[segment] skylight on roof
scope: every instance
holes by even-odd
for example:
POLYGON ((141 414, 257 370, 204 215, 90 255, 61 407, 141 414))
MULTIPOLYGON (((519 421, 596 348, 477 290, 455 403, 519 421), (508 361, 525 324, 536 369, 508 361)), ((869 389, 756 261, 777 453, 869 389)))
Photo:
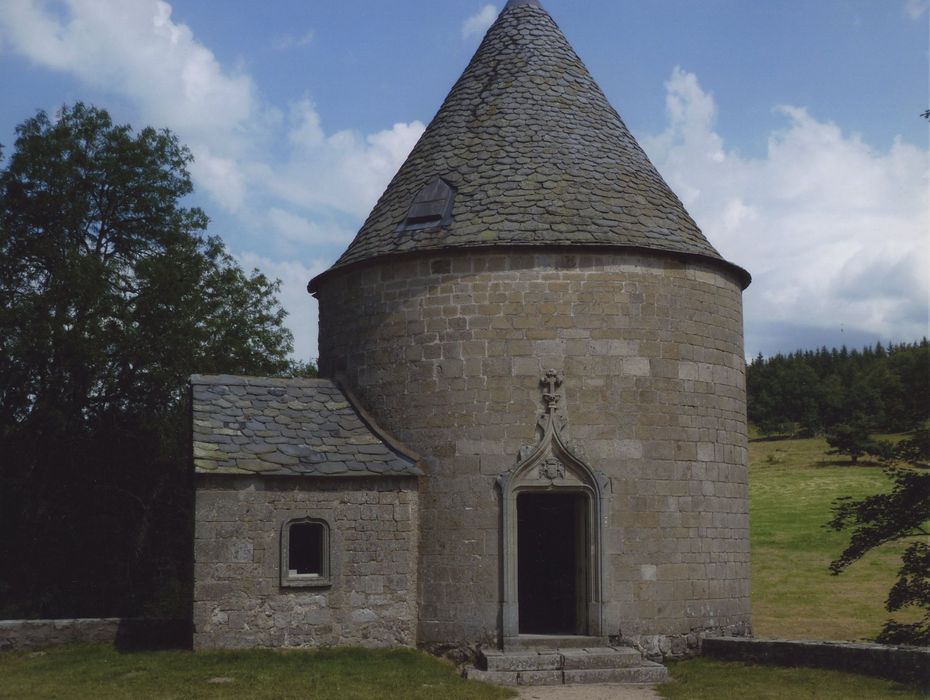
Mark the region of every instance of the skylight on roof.
POLYGON ((455 188, 437 175, 417 193, 404 220, 398 227, 397 232, 443 227, 450 223, 455 194, 455 188))

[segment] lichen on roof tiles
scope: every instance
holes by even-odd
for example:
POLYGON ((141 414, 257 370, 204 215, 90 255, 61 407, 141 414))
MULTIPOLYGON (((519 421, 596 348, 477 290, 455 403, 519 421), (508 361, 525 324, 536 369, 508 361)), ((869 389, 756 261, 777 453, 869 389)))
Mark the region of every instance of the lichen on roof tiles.
POLYGON ((190 378, 193 416, 193 456, 195 471, 202 474, 293 476, 348 476, 383 475, 414 476, 422 474, 415 456, 388 444, 367 424, 340 389, 332 381, 320 379, 287 379, 195 375, 190 378))

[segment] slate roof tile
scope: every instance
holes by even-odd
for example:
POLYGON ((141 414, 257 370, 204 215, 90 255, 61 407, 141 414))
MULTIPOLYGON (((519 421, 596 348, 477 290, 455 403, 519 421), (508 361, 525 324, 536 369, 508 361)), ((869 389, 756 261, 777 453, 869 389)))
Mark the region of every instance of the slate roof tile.
POLYGON ((250 474, 298 476, 422 475, 416 456, 382 439, 375 426, 368 424, 338 387, 327 379, 284 379, 195 375, 190 378, 193 416, 193 455, 195 472, 206 474, 250 474))

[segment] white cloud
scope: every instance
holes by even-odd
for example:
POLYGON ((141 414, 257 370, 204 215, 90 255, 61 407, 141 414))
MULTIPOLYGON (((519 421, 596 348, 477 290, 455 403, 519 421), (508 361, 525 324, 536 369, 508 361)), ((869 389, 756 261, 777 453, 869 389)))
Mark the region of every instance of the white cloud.
POLYGON ((209 134, 235 129, 252 116, 256 108, 255 90, 251 79, 245 75, 223 70, 212 52, 196 41, 188 26, 171 21, 171 5, 159 0, 124 2, 120 0, 66 0, 64 13, 57 13, 45 3, 28 0, 8 0, 0 14, 0 28, 8 47, 44 67, 69 73, 88 84, 122 94, 135 101, 149 120, 210 140, 209 134))
POLYGON ((281 281, 280 301, 288 314, 287 324, 294 334, 294 356, 305 361, 316 358, 318 354, 317 342, 318 326, 318 314, 316 300, 308 293, 306 288, 309 280, 326 269, 329 265, 319 260, 314 261, 308 266, 296 261, 276 261, 255 252, 246 252, 236 256, 238 261, 246 270, 257 269, 271 279, 277 279, 281 281))
POLYGON ((310 221, 303 217, 277 207, 272 207, 267 213, 269 226, 285 239, 291 241, 310 245, 319 244, 330 244, 347 245, 351 240, 353 236, 352 232, 336 225, 323 225, 310 221))
MULTIPOLYGON (((927 318, 930 212, 927 151, 898 140, 886 151, 876 150, 831 122, 820 121, 800 107, 778 107, 786 126, 770 134, 765 158, 746 158, 726 149, 722 138, 715 130, 716 107, 712 96, 701 88, 695 76, 676 68, 666 86, 669 126, 663 133, 641 140, 651 158, 714 245, 728 259, 748 269, 755 278, 745 297, 747 323, 854 329, 874 338, 911 340, 927 333, 927 318)), ((752 355, 758 348, 746 347, 752 355)))
POLYGON ((491 4, 486 4, 475 14, 466 19, 463 23, 461 31, 463 40, 476 35, 481 36, 487 31, 497 18, 499 12, 495 6, 491 4))
POLYGON ((282 198, 288 203, 339 211, 353 218, 365 215, 425 129, 421 121, 395 124, 392 128, 368 135, 343 130, 326 135, 314 104, 308 97, 292 105, 287 113, 260 100, 250 75, 224 70, 211 51, 198 42, 189 27, 171 20, 172 6, 161 0, 65 0, 55 7, 38 0, 6 0, 0 11, 0 34, 11 49, 45 68, 71 74, 83 82, 129 98, 139 111, 141 122, 172 128, 196 155, 191 171, 198 189, 207 192, 224 210, 235 213, 268 207, 264 200, 282 198), (283 162, 270 158, 275 140, 285 138, 293 148, 276 149, 289 152, 283 162))
POLYGON ((309 149, 317 147, 324 142, 325 135, 321 125, 321 119, 312 100, 306 98, 291 105, 289 118, 291 126, 287 133, 289 139, 294 145, 309 149))
POLYGON ((309 30, 300 36, 290 35, 285 35, 277 37, 272 41, 273 48, 277 50, 285 50, 304 47, 311 44, 315 37, 313 30, 309 30))
POLYGON ((399 123, 390 128, 367 136, 344 130, 326 136, 320 125, 319 117, 309 101, 304 100, 292 108, 288 139, 295 146, 288 161, 281 163, 255 163, 252 177, 277 198, 301 207, 332 209, 359 219, 367 215, 391 178, 405 159, 425 129, 423 122, 399 123))
POLYGON ((243 174, 235 160, 213 154, 208 146, 195 144, 192 148, 194 160, 190 167, 191 175, 198 185, 209 193, 222 207, 231 212, 239 211, 246 197, 246 185, 243 174))
POLYGON ((928 7, 930 7, 930 1, 926 0, 905 0, 903 7, 905 14, 911 19, 915 20, 919 19, 922 15, 928 11, 928 7))

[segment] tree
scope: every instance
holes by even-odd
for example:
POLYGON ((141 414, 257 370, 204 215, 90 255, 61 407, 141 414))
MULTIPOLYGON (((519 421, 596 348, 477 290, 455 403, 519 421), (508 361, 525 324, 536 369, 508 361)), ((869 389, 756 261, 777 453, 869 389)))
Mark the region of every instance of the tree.
POLYGON ((874 444, 865 427, 860 423, 842 424, 834 426, 831 432, 826 437, 828 445, 832 448, 826 453, 832 455, 848 455, 853 465, 857 464, 859 457, 870 452, 874 444))
POLYGON ((894 447, 894 454, 897 459, 911 463, 913 465, 924 468, 930 467, 930 425, 925 425, 913 432, 910 438, 901 441, 894 447))
MULTIPOLYGON (((885 606, 887 611, 893 613, 910 606, 924 610, 923 619, 914 623, 904 624, 891 619, 885 623, 876 641, 891 644, 930 645, 930 546, 925 542, 930 532, 927 526, 930 509, 930 475, 916 470, 913 464, 899 465, 885 468, 893 484, 891 492, 854 500, 848 497, 837 499, 833 506, 833 518, 826 526, 837 531, 852 529, 850 544, 830 566, 831 572, 837 575, 874 548, 893 541, 910 541, 902 557, 903 564, 898 573, 898 579, 890 591, 885 606)), ((902 454, 919 448, 912 445, 904 448, 902 454)))
POLYGON ((279 283, 240 270, 219 239, 204 236, 208 221, 202 210, 182 206, 193 187, 187 169, 192 155, 170 132, 115 125, 105 110, 79 104, 63 108, 54 120, 42 112, 20 124, 10 161, 0 172, 0 455, 0 615, 88 615, 169 612, 185 607, 180 593, 189 577, 180 553, 189 551, 191 496, 187 439, 186 378, 193 373, 279 374, 288 370, 292 340, 276 297, 279 283))

